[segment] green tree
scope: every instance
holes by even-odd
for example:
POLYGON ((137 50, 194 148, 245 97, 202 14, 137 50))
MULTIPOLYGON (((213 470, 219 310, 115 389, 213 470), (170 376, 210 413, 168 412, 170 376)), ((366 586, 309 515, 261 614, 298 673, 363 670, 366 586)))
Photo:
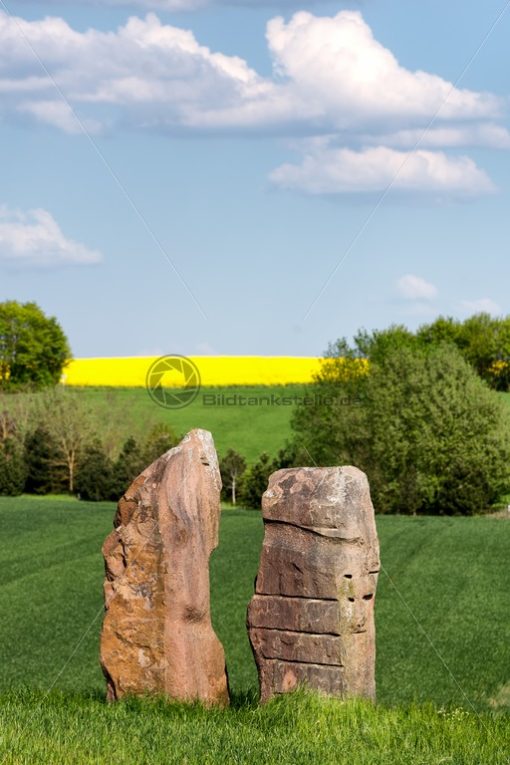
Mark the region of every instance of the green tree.
POLYGON ((81 451, 97 431, 94 414, 84 397, 78 392, 56 386, 39 394, 35 400, 35 416, 38 424, 46 429, 56 445, 57 449, 54 458, 54 468, 65 470, 67 489, 72 495, 75 489, 75 476, 81 451))
POLYGON ((270 475, 281 469, 292 467, 296 465, 305 465, 310 464, 310 455, 303 445, 295 442, 288 442, 272 460, 267 453, 261 454, 258 460, 243 474, 240 489, 240 498, 242 503, 249 507, 260 508, 263 493, 267 490, 270 475))
POLYGON ((419 340, 412 332, 403 325, 392 325, 388 328, 383 330, 375 330, 370 333, 362 328, 354 337, 354 346, 350 350, 345 338, 338 342, 329 350, 328 357, 333 358, 338 357, 338 351, 344 346, 346 355, 352 358, 365 358, 373 362, 384 359, 390 351, 407 348, 416 348, 419 344, 419 340))
POLYGON ((509 414, 504 404, 477 375, 454 347, 445 345, 426 348, 391 348, 375 362, 371 362, 367 374, 347 381, 341 375, 335 383, 330 374, 318 380, 314 386, 317 394, 328 391, 329 398, 316 396, 317 405, 298 408, 293 417, 297 445, 306 445, 316 465, 354 464, 368 474, 376 508, 379 512, 470 514, 482 511, 496 501, 509 486, 510 447, 510 427, 509 414), (357 389, 357 396, 352 400, 353 389, 357 389))
POLYGON ((510 317, 502 318, 495 318, 486 313, 481 313, 472 316, 461 322, 449 317, 440 317, 430 324, 421 326, 417 332, 417 337, 420 343, 427 345, 436 345, 440 342, 448 342, 454 344, 479 375, 483 379, 493 388, 504 391, 508 390, 510 383, 510 317))
POLYGON ((267 488, 269 477, 273 471, 274 465, 270 457, 267 453, 262 453, 256 462, 248 469, 243 478, 240 499, 242 503, 251 508, 260 508, 261 497, 267 488))
POLYGON ((21 304, 15 301, 0 302, 0 386, 10 391, 20 387, 40 388, 57 384, 61 377, 63 369, 71 354, 67 339, 56 318, 46 316, 36 303, 32 302, 21 304))
POLYGON ((55 466, 59 461, 59 451, 55 441, 47 429, 40 426, 27 435, 24 442, 24 451, 27 474, 25 486, 25 492, 42 495, 64 491, 66 487, 65 474, 62 469, 55 466))
POLYGON ((100 441, 96 439, 82 449, 77 467, 75 483, 76 490, 80 498, 87 501, 103 501, 110 500, 114 497, 113 474, 113 467, 100 441))
POLYGON ((225 456, 221 459, 219 465, 222 482, 222 495, 225 500, 232 502, 232 505, 236 506, 237 492, 241 480, 245 472, 247 467, 245 458, 234 450, 230 448, 225 456))
POLYGON ((133 481, 146 467, 144 456, 133 437, 129 437, 124 444, 118 457, 114 464, 113 471, 113 492, 116 499, 120 498, 125 492, 133 481))
POLYGON ((177 445, 179 440, 172 428, 167 423, 158 423, 150 431, 145 442, 143 451, 144 467, 147 467, 170 449, 177 445))
POLYGON ((0 495, 14 496, 19 495, 23 492, 26 476, 26 469, 23 452, 19 441, 12 436, 0 441, 0 495))
POLYGON ((467 344, 465 337, 463 335, 463 326, 461 322, 450 317, 439 316, 435 321, 430 324, 423 325, 418 329, 416 334, 420 342, 424 345, 455 344, 460 351, 464 350, 467 344))

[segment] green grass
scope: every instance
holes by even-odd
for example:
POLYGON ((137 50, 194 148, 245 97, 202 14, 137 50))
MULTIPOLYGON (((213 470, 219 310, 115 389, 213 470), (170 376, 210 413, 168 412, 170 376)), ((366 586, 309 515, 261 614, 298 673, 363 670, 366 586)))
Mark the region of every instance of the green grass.
POLYGON ((107 417, 112 410, 124 414, 125 438, 132 432, 137 435, 140 430, 146 429, 146 425, 161 422, 170 425, 179 436, 198 426, 213 432, 217 451, 221 457, 230 447, 245 456, 249 462, 254 462, 264 450, 273 457, 291 435, 290 420, 294 405, 288 405, 267 403, 272 395, 276 401, 304 394, 305 387, 298 385, 283 386, 265 386, 216 388, 203 388, 194 402, 181 409, 166 409, 153 402, 144 388, 79 388, 85 398, 107 417), (262 401, 257 405, 242 405, 233 402, 233 396, 262 401), (206 403, 220 400, 219 406, 206 403))
POLYGON ((102 608, 102 564, 100 545, 111 527, 114 505, 81 503, 73 499, 0 498, 2 542, 0 549, 0 716, 0 761, 10 763, 217 763, 221 762, 298 763, 508 763, 502 754, 510 743, 510 640, 508 551, 510 547, 510 522, 492 518, 415 518, 390 516, 377 518, 384 567, 377 595, 377 674, 379 706, 344 704, 307 697, 279 702, 259 710, 255 704, 256 674, 246 634, 245 613, 257 567, 263 526, 256 511, 227 510, 223 513, 219 549, 212 555, 211 572, 213 622, 226 650, 230 679, 235 698, 233 710, 207 713, 198 708, 176 707, 159 702, 135 701, 107 708, 103 702, 104 685, 97 661, 102 608))
POLYGON ((481 717, 459 710, 440 712, 429 706, 404 709, 374 708, 365 703, 343 703, 302 693, 278 699, 259 709, 253 702, 238 703, 228 710, 205 710, 197 706, 173 705, 156 700, 132 700, 108 706, 100 699, 54 693, 42 701, 38 694, 20 693, 0 696, 0 715, 2 722, 0 753, 3 765, 64 765, 100 765, 218 765, 252 764, 265 765, 481 765, 502 765, 509 762, 510 728, 508 716, 485 715, 481 717))

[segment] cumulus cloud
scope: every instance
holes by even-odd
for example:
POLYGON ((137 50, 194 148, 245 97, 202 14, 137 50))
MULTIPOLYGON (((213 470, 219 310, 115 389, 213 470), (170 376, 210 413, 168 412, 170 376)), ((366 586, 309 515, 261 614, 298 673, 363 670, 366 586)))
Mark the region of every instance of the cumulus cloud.
POLYGON ((29 42, 72 103, 89 106, 108 105, 113 115, 139 124, 161 126, 229 127, 278 125, 291 133, 293 128, 313 134, 327 130, 342 131, 362 127, 419 122, 432 116, 447 97, 440 119, 468 120, 491 119, 498 115, 502 106, 495 96, 456 88, 436 75, 407 70, 399 65, 392 53, 375 40, 371 31, 359 12, 344 11, 333 17, 316 17, 307 12, 296 13, 287 24, 281 17, 270 20, 267 29, 267 43, 274 62, 274 78, 262 78, 243 59, 214 52, 199 43, 191 31, 164 24, 152 13, 143 19, 133 17, 113 33, 92 29, 82 33, 74 30, 62 19, 49 17, 39 21, 23 21, 0 13, 0 89, 4 95, 4 108, 28 108, 31 94, 34 103, 55 99, 54 83, 45 75, 25 40, 29 42))
POLYGON ((438 293, 437 287, 423 278, 412 274, 408 274, 401 277, 397 282, 397 290, 404 299, 409 300, 421 300, 428 301, 433 300, 437 297, 438 293))
POLYGON ((391 174, 404 158, 401 150, 410 149, 397 188, 474 194, 493 190, 488 178, 468 157, 452 158, 438 150, 450 147, 482 145, 510 148, 510 135, 501 122, 502 100, 491 94, 460 89, 435 74, 408 70, 376 39, 359 11, 343 11, 329 18, 301 11, 286 21, 278 16, 267 24, 267 43, 274 69, 272 77, 261 76, 244 59, 215 52, 200 44, 191 31, 163 23, 151 12, 144 18, 132 17, 115 31, 75 31, 61 17, 29 22, 0 13, 0 115, 5 119, 27 119, 48 124, 71 134, 83 129, 72 113, 77 110, 82 125, 90 132, 123 128, 192 133, 210 131, 317 137, 329 136, 319 149, 302 151, 302 163, 285 165, 273 172, 273 180, 280 186, 318 193, 370 192, 385 186, 391 174), (435 115, 437 122, 416 151, 418 136, 435 115), (68 104, 61 100, 54 83, 66 96, 68 104), (33 52, 45 63, 46 74, 33 52), (348 177, 348 171, 359 173, 359 177, 348 177))
POLYGON ((501 306, 496 302, 490 298, 483 298, 472 300, 466 300, 462 301, 461 306, 464 311, 471 314, 476 313, 488 313, 492 315, 498 315, 502 314, 501 306))
POLYGON ((470 125, 434 127, 427 130, 419 129, 400 130, 393 133, 381 135, 366 136, 361 139, 366 143, 371 144, 375 143, 398 148, 412 148, 419 144, 421 148, 460 147, 486 147, 496 149, 510 149, 510 131, 503 126, 492 123, 470 125))
POLYGON ((271 178, 274 184, 283 188, 324 195, 367 192, 382 192, 388 188, 408 192, 426 192, 445 193, 463 196, 476 195, 494 191, 495 187, 484 171, 479 169, 470 157, 449 157, 442 152, 433 152, 426 150, 402 152, 382 146, 358 151, 347 149, 320 149, 305 156, 300 164, 285 164, 272 171, 271 178))
POLYGON ((0 261, 15 267, 54 267, 64 265, 86 265, 100 262, 102 258, 100 253, 66 237, 49 211, 36 209, 25 212, 0 206, 0 261))
POLYGON ((369 120, 396 118, 400 121, 433 116, 440 108, 441 118, 474 118, 500 114, 500 102, 495 96, 456 88, 441 77, 421 71, 412 72, 401 66, 394 55, 374 38, 372 31, 358 11, 343 11, 332 17, 317 17, 308 12, 297 12, 287 24, 281 16, 268 22, 267 35, 269 47, 274 57, 277 72, 299 86, 299 95, 308 101, 308 111, 315 111, 317 117, 326 114, 340 126, 353 120, 365 123, 369 120))
POLYGON ((70 134, 78 134, 82 133, 84 129, 89 133, 93 134, 101 132, 101 125, 99 121, 91 119, 87 119, 83 120, 79 119, 69 104, 61 100, 42 100, 24 103, 20 103, 19 108, 19 112, 26 112, 34 117, 40 122, 50 125, 70 134))

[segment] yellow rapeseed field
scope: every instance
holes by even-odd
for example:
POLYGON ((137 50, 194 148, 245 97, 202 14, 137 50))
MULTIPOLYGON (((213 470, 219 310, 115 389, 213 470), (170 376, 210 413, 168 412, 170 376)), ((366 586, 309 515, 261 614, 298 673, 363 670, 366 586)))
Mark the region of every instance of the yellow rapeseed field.
MULTIPOLYGON (((273 385, 293 383, 309 383, 320 367, 321 359, 313 357, 283 357, 241 356, 196 356, 188 358, 198 367, 202 386, 258 385, 273 385)), ((140 387, 145 385, 148 371, 158 357, 121 357, 117 358, 90 358, 74 359, 67 365, 62 378, 63 383, 70 386, 95 386, 140 387)), ((176 372, 165 376, 164 387, 180 387, 185 384, 182 375, 176 372)))

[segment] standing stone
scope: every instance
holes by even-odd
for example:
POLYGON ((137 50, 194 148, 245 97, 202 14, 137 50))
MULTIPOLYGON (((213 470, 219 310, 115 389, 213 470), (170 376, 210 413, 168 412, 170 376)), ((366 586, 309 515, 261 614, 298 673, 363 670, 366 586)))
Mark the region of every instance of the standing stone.
POLYGON ((359 696, 375 699, 375 645, 374 604, 377 580, 380 565, 378 540, 368 482, 364 473, 354 467, 283 469, 271 475, 262 503, 265 533, 254 595, 248 608, 247 627, 259 674, 261 701, 265 702, 274 695, 290 691, 302 684, 331 695, 344 697, 359 696))
POLYGON ((160 693, 181 701, 198 700, 206 704, 228 704, 228 687, 223 648, 212 627, 210 614, 209 559, 218 542, 221 480, 212 435, 206 431, 194 429, 176 446, 153 463, 134 481, 118 504, 113 530, 103 545, 106 573, 104 589, 106 611, 101 638, 101 663, 107 682, 107 698, 112 701, 126 694, 160 693))

